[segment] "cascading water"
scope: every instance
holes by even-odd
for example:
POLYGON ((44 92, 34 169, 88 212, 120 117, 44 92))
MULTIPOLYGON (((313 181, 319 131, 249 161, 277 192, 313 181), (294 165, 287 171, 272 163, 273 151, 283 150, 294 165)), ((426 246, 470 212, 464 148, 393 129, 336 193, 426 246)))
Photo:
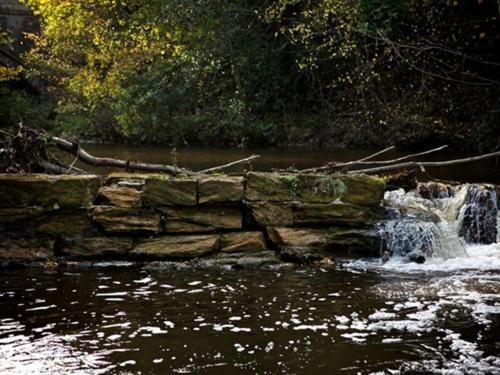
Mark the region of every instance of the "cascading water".
POLYGON ((492 187, 483 185, 463 185, 456 187, 439 187, 427 186, 421 189, 406 193, 402 190, 387 192, 384 198, 386 207, 393 208, 393 217, 379 225, 379 229, 384 245, 383 253, 390 256, 420 262, 424 259, 439 258, 446 259, 460 257, 467 257, 466 244, 490 244, 498 241, 500 224, 496 190, 492 187))

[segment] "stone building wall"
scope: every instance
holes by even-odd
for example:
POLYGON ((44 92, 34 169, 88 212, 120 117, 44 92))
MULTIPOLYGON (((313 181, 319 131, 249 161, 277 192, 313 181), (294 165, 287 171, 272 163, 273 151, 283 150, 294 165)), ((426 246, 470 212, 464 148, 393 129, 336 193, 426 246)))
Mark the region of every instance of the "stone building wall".
POLYGON ((263 264, 287 261, 306 263, 333 257, 350 255, 379 256, 378 236, 372 225, 385 214, 381 203, 385 187, 384 179, 368 176, 300 175, 250 172, 244 176, 217 176, 174 178, 161 175, 145 174, 113 173, 105 178, 91 176, 0 175, 0 262, 19 263, 38 261, 63 262, 103 259, 133 260, 143 262, 158 260, 181 261, 216 265, 263 264))

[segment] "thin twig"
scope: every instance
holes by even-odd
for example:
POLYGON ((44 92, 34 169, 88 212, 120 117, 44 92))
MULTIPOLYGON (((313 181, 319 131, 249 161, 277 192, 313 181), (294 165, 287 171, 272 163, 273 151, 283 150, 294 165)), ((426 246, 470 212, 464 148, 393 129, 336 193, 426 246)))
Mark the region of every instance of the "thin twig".
POLYGON ((244 163, 248 163, 255 159, 259 158, 261 156, 259 155, 252 155, 248 157, 243 159, 231 162, 230 163, 210 168, 197 172, 201 174, 211 173, 217 171, 223 170, 236 165, 244 163))
POLYGON ((299 171, 302 173, 307 173, 325 171, 329 170, 333 168, 342 168, 347 167, 364 162, 375 157, 394 149, 396 146, 391 146, 387 148, 370 155, 358 160, 344 163, 330 162, 328 164, 321 167, 311 168, 306 169, 299 171))
POLYGON ((416 157, 422 156, 437 152, 447 148, 448 146, 449 145, 444 145, 442 146, 437 148, 422 152, 404 156, 402 157, 390 160, 374 161, 367 161, 359 162, 356 164, 365 165, 389 165, 398 162, 416 157))

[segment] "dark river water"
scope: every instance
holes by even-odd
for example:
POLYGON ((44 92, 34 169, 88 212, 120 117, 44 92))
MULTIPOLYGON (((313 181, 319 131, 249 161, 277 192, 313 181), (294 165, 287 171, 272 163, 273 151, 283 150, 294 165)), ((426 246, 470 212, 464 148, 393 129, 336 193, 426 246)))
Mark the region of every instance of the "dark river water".
POLYGON ((451 263, 449 271, 436 273, 433 268, 397 271, 398 265, 380 267, 357 263, 328 270, 308 268, 249 271, 176 271, 156 269, 114 268, 95 268, 68 272, 33 269, 1 270, 0 279, 0 374, 172 374, 176 373, 215 374, 388 374, 403 373, 500 374, 500 290, 500 250, 493 261, 462 263, 462 267, 484 267, 479 270, 465 270, 451 263))
MULTIPOLYGON (((251 165, 241 165, 229 170, 231 172, 241 172, 247 170, 269 171, 276 168, 283 169, 291 167, 301 169, 321 166, 331 161, 345 162, 359 159, 374 153, 374 151, 358 150, 317 151, 296 149, 252 149, 254 150, 227 148, 222 149, 210 148, 177 148, 173 154, 172 149, 167 147, 88 144, 84 148, 96 156, 105 156, 123 159, 154 163, 177 164, 178 166, 198 170, 224 164, 256 154, 262 157, 253 161, 251 165)), ((419 172, 419 179, 434 178, 459 181, 500 183, 500 158, 480 162, 435 168, 430 168, 424 173, 419 172)), ((453 153, 441 152, 440 153, 427 155, 417 160, 437 161, 471 156, 453 153)), ((402 152, 389 152, 382 155, 377 159, 389 160, 409 154, 402 152)), ((109 172, 109 169, 102 168, 94 169, 79 165, 85 169, 102 173, 109 172)))
MULTIPOLYGON (((98 264, 92 267, 61 270, 37 268, 0 268, 0 374, 319 374, 500 374, 500 243, 467 246, 468 257, 429 260, 424 264, 403 263, 394 259, 383 265, 378 261, 352 261, 326 269, 284 267, 258 270, 198 269, 173 270, 160 265, 138 268, 126 263, 98 264)), ((224 163, 256 153, 263 156, 251 165, 256 171, 290 167, 303 168, 321 165, 330 160, 347 161, 367 155, 366 151, 319 152, 280 150, 226 150, 180 149, 176 158, 179 165, 197 170, 224 163)), ((493 161, 443 169, 429 169, 430 176, 445 179, 500 182, 499 164, 493 161)), ((172 154, 170 149, 88 145, 87 149, 93 154, 161 163, 172 163, 172 154)), ((442 154, 427 159, 439 160, 450 156, 442 154)))

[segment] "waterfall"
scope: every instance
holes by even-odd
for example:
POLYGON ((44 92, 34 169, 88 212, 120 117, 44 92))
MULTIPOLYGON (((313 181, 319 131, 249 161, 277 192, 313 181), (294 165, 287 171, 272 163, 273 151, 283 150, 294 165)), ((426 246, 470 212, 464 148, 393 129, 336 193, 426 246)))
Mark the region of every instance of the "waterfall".
POLYGON ((498 208, 497 193, 493 186, 473 184, 452 187, 441 184, 436 187, 430 183, 414 191, 405 193, 402 189, 385 193, 384 199, 386 207, 392 208, 392 217, 379 225, 379 232, 382 238, 384 246, 382 252, 398 258, 420 261, 431 258, 440 258, 445 259, 468 256, 466 249, 466 244, 489 244, 500 241, 500 214, 498 208))

